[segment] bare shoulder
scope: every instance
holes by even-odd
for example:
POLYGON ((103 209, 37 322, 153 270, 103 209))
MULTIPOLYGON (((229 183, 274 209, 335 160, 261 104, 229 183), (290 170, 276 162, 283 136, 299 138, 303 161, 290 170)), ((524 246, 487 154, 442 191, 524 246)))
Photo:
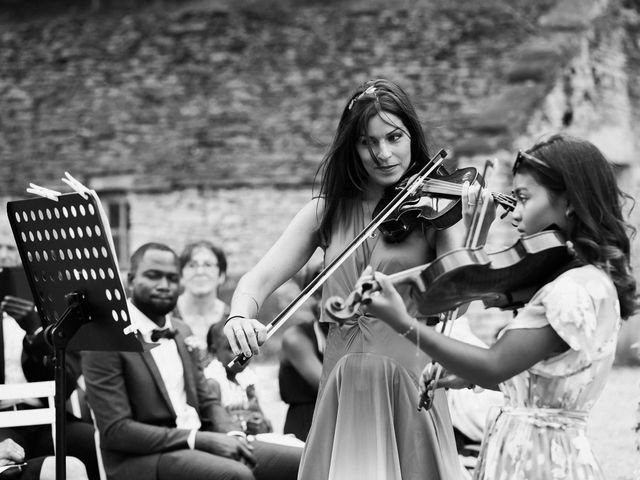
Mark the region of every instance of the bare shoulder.
POLYGON ((300 211, 298 215, 302 215, 309 221, 314 224, 319 225, 321 221, 323 212, 325 207, 325 200, 319 197, 314 197, 305 204, 300 211))

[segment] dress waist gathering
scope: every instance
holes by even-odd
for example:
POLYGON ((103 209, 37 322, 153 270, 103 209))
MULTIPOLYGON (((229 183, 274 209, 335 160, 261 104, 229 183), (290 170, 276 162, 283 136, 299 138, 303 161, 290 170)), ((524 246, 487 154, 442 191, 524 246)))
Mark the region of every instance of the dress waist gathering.
POLYGON ((511 417, 515 420, 529 424, 534 427, 563 430, 568 428, 577 429, 586 429, 588 417, 588 412, 584 411, 555 408, 519 407, 502 407, 498 416, 511 417))

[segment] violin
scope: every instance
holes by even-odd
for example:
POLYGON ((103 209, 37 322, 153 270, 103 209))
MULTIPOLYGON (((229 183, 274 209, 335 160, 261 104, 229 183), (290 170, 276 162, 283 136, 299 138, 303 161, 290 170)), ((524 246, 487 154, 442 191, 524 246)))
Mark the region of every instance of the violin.
MULTIPOLYGON (((389 275, 391 281, 394 285, 410 283, 417 293, 418 309, 422 315, 434 315, 453 310, 472 301, 481 300, 486 308, 496 307, 503 310, 514 310, 523 307, 541 286, 549 282, 569 267, 577 266, 577 262, 567 247, 563 234, 556 230, 547 230, 518 239, 512 246, 489 254, 483 247, 455 249, 437 258, 432 262, 389 275)), ((359 291, 354 291, 344 300, 338 297, 330 297, 325 303, 325 310, 335 321, 342 322, 353 317, 362 303, 372 293, 380 288, 376 282, 364 282, 359 291)))
POLYGON ((561 232, 553 229, 520 238, 510 247, 488 254, 484 248, 454 250, 436 259, 422 274, 425 289, 420 298, 427 312, 444 311, 474 300, 481 300, 486 308, 495 307, 504 310, 515 310, 527 303, 539 288, 557 276, 559 271, 564 271, 566 266, 574 261, 561 232))
MULTIPOLYGON (((421 167, 420 171, 409 181, 381 211, 377 213, 368 225, 345 247, 343 251, 312 280, 275 318, 266 325, 268 339, 280 328, 285 324, 307 299, 311 297, 314 293, 342 264, 351 254, 371 236, 388 217, 390 213, 418 188, 434 171, 440 167, 447 154, 446 150, 440 149, 428 163, 421 167)), ((246 365, 250 358, 240 353, 227 365, 232 370, 241 365, 246 365)))
MULTIPOLYGON (((390 243, 399 243, 410 234, 416 226, 422 225, 440 230, 448 228, 458 222, 462 217, 462 208, 461 204, 462 186, 466 181, 473 185, 476 181, 484 187, 484 179, 473 166, 459 169, 450 174, 444 170, 444 174, 426 178, 416 191, 397 207, 379 227, 384 239, 390 243)), ((509 212, 515 210, 516 200, 513 196, 491 191, 492 198, 505 209, 503 217, 509 212)), ((402 188, 407 178, 396 186, 389 188, 374 210, 374 215, 388 203, 388 195, 392 194, 395 189, 402 188)))

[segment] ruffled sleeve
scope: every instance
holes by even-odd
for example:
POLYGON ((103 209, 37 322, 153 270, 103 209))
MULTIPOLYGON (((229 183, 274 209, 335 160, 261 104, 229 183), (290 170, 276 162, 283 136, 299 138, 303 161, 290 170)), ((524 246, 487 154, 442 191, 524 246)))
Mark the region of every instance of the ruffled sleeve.
POLYGON ((545 311, 545 315, 549 323, 560 337, 574 350, 588 353, 593 346, 597 323, 597 310, 596 306, 600 299, 606 295, 606 291, 595 282, 590 282, 585 285, 577 282, 572 275, 563 275, 550 285, 547 291, 542 292, 539 300, 545 311))
MULTIPOLYGON (((504 330, 531 328, 541 328, 551 325, 554 330, 569 346, 572 350, 581 352, 589 358, 592 351, 599 342, 597 330, 598 326, 598 316, 602 314, 603 306, 615 296, 615 291, 604 273, 598 271, 593 267, 587 269, 583 267, 566 272, 537 292, 526 307, 522 309, 520 313, 504 330)), ((606 322, 605 318, 616 318, 615 314, 605 316, 600 322, 606 322)), ((616 333, 613 327, 610 332, 616 333)))

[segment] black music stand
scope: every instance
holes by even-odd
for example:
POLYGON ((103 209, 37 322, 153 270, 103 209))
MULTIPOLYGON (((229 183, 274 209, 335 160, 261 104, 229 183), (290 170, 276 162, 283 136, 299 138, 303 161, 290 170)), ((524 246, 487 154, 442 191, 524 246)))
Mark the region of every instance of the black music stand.
POLYGON ((143 347, 130 323, 125 294, 113 250, 109 226, 104 217, 97 195, 91 192, 86 194, 71 193, 58 196, 57 201, 47 198, 39 198, 7 202, 7 212, 15 240, 44 331, 45 338, 55 350, 56 470, 56 480, 66 479, 65 376, 65 357, 67 348, 74 350, 101 350, 142 351, 143 347))

